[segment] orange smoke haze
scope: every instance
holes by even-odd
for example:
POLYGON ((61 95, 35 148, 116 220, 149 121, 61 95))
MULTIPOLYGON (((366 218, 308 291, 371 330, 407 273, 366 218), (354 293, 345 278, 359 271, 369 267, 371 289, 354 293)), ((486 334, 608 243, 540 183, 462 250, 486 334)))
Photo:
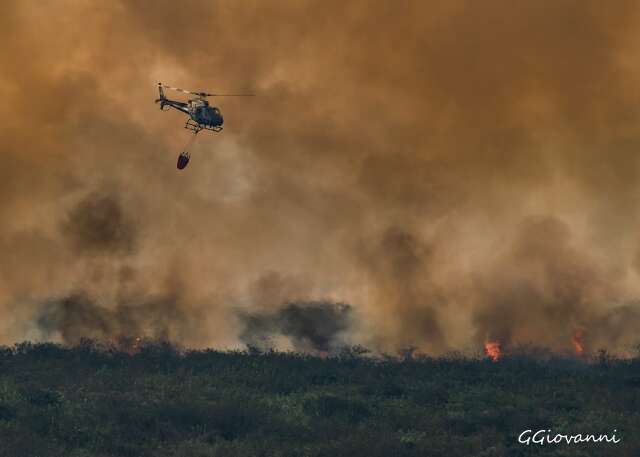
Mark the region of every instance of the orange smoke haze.
POLYGON ((480 350, 487 335, 504 346, 534 343, 559 352, 573 350, 569 329, 585 329, 591 350, 627 351, 638 343, 640 283, 640 51, 638 2, 465 0, 381 2, 374 8, 366 1, 180 2, 115 1, 108 1, 5 2, 0 20, 0 150, 0 344, 28 339, 76 342, 83 338, 161 338, 196 347, 234 348, 252 344, 327 353, 345 345, 360 345, 383 353, 411 347, 428 354, 480 350), (212 98, 226 119, 220 135, 199 133, 187 169, 176 171, 176 158, 189 137, 181 114, 155 106, 157 81, 192 90, 257 93, 253 98, 212 98))

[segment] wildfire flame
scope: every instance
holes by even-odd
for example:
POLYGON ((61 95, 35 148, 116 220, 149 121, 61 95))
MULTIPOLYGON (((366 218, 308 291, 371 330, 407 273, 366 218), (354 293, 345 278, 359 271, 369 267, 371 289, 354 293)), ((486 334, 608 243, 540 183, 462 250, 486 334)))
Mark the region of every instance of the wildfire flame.
POLYGON ((584 345, 583 340, 585 333, 586 332, 582 329, 578 329, 573 335, 571 339, 572 344, 577 355, 580 356, 584 355, 584 345))
POLYGON ((497 341, 486 341, 484 345, 485 354, 490 358, 491 358, 493 362, 497 362, 501 357, 502 355, 500 343, 497 341))
POLYGON ((111 338, 106 341, 107 346, 112 350, 124 352, 130 355, 134 355, 139 352, 144 342, 142 337, 132 337, 121 336, 117 337, 111 338))

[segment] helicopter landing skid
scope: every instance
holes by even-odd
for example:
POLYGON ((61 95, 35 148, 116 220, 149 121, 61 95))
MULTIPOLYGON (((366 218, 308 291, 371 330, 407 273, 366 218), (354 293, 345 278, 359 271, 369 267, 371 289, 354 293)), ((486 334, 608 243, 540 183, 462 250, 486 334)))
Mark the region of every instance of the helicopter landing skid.
POLYGON ((223 130, 222 126, 209 126, 201 124, 195 122, 190 119, 188 119, 185 124, 184 128, 190 130, 195 134, 202 130, 207 130, 212 131, 217 133, 223 130))

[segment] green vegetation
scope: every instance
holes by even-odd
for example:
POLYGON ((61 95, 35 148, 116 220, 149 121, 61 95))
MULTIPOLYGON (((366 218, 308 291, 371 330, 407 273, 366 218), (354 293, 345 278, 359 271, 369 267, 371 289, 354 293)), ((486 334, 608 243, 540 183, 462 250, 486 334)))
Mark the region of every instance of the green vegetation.
POLYGON ((398 360, 362 358, 353 350, 333 359, 281 353, 194 351, 183 353, 166 344, 144 344, 135 355, 101 348, 89 341, 71 349, 51 344, 25 344, 0 349, 0 455, 14 457, 59 457, 116 456, 130 457, 279 456, 383 456, 512 457, 536 455, 561 456, 638 457, 640 453, 640 360, 614 360, 603 355, 591 364, 572 359, 513 356, 497 362, 459 357, 398 360), (622 439, 620 444, 537 445, 525 446, 518 443, 518 436, 524 429, 552 429, 554 433, 612 434, 614 428, 622 439))

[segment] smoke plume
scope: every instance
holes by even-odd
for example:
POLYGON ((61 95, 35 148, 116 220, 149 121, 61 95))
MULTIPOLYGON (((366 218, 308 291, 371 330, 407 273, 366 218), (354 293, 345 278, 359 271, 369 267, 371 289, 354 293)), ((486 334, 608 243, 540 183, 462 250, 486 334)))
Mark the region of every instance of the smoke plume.
POLYGON ((92 194, 80 202, 70 213, 63 226, 64 234, 79 254, 92 253, 102 253, 125 254, 129 253, 134 249, 136 240, 136 228, 132 221, 128 220, 119 202, 111 196, 92 194))
POLYGON ((171 339, 186 346, 235 348, 270 335, 279 345, 320 352, 341 344, 360 344, 384 353, 410 347, 432 354, 480 350, 485 341, 497 341, 506 348, 529 342, 556 351, 572 351, 578 333, 587 352, 604 347, 623 354, 635 345, 640 295, 640 205, 640 52, 638 3, 561 0, 551 2, 469 1, 404 1, 375 5, 365 1, 183 2, 156 1, 151 9, 146 1, 60 2, 8 2, 1 15, 0 134, 0 344, 30 339, 76 342, 83 336, 108 339, 126 335, 171 339), (189 138, 181 112, 157 110, 157 82, 209 92, 254 92, 255 98, 210 98, 225 117, 223 133, 201 132, 192 147, 189 167, 178 172, 174 162, 189 138), (341 312, 331 304, 348 303, 341 312))
POLYGON ((42 332, 44 339, 60 339, 67 344, 77 344, 84 338, 110 342, 130 338, 144 338, 168 341, 182 341, 191 330, 197 330, 197 313, 185 316, 179 305, 170 299, 164 298, 151 299, 147 302, 118 303, 114 309, 110 309, 97 303, 89 297, 79 294, 50 300, 44 304, 36 322, 42 332))
POLYGON ((310 303, 290 303, 274 312, 242 316, 246 327, 241 335, 241 339, 249 345, 263 349, 278 348, 278 338, 284 336, 287 340, 286 345, 294 350, 320 353, 334 351, 346 345, 343 334, 349 330, 351 313, 348 305, 320 302, 312 302, 310 303))

